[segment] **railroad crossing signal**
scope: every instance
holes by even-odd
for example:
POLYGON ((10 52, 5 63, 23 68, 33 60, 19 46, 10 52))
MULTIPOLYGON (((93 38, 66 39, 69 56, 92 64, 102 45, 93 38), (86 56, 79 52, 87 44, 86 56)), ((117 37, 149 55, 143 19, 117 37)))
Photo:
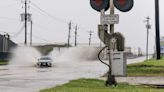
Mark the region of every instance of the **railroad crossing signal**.
POLYGON ((134 4, 134 1, 132 0, 114 0, 113 3, 115 7, 119 10, 123 12, 127 12, 127 11, 131 10, 134 4))
POLYGON ((105 9, 105 11, 109 9, 109 0, 90 0, 90 4, 93 9, 99 12, 104 9, 105 9))
MULTIPOLYGON (((113 0, 113 3, 115 7, 119 10, 123 12, 127 12, 132 9, 133 5, 134 5, 134 1, 132 0, 113 0)), ((109 1, 111 0, 90 0, 90 4, 93 9, 99 12, 104 9, 105 9, 105 11, 109 9, 110 3, 109 1)))

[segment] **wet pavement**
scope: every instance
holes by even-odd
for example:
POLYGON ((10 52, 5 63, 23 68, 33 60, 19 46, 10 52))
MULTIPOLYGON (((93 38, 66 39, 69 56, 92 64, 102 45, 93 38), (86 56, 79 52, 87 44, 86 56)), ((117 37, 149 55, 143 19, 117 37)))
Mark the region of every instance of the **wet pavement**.
MULTIPOLYGON (((53 67, 49 68, 45 68, 29 67, 24 67, 0 66, 0 92, 37 92, 42 89, 48 88, 63 84, 69 82, 69 80, 72 80, 82 78, 98 78, 107 72, 108 68, 104 65, 98 61, 97 60, 95 61, 65 61, 55 62, 53 67)), ((135 59, 135 61, 143 61, 145 58, 141 57, 143 58, 135 59)), ((128 63, 134 61, 132 60, 128 60, 128 63)))
POLYGON ((107 68, 104 65, 97 61, 89 62, 81 62, 83 61, 76 63, 67 63, 65 62, 56 64, 56 66, 54 66, 51 68, 46 68, 28 67, 19 67, 19 68, 4 66, 0 66, 0 92, 36 92, 40 90, 41 89, 47 88, 55 86, 66 83, 70 80, 81 78, 97 78, 105 73, 107 68))

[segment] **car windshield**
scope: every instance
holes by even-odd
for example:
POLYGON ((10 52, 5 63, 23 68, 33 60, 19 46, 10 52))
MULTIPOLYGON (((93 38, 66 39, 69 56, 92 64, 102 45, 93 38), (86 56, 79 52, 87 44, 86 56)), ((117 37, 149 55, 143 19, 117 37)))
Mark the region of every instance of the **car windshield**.
POLYGON ((51 60, 51 58, 47 57, 41 57, 40 60, 51 60))

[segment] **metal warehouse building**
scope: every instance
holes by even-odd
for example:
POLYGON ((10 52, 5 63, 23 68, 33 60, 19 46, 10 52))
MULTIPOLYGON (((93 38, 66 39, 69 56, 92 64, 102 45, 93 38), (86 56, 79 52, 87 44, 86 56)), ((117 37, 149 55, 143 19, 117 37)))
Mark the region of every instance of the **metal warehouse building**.
POLYGON ((10 40, 10 36, 8 34, 2 35, 0 33, 0 59, 6 59, 9 53, 9 50, 13 47, 17 45, 17 44, 10 40))

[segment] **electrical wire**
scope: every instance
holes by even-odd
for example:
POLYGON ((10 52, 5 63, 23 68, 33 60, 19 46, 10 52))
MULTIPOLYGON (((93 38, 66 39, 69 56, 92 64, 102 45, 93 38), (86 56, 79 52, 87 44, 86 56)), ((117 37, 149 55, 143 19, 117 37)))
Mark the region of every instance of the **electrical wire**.
POLYGON ((100 55, 104 49, 108 47, 109 46, 106 46, 104 47, 100 50, 98 54, 98 58, 100 61, 101 62, 109 67, 111 66, 101 60, 100 55))
MULTIPOLYGON (((37 36, 33 34, 32 36, 35 38, 38 38, 36 39, 41 40, 45 42, 52 42, 48 40, 40 37, 41 36, 37 36)), ((30 33, 27 34, 30 35, 30 33)))
MULTIPOLYGON (((45 14, 56 21, 56 20, 64 23, 68 24, 68 22, 63 20, 64 19, 60 19, 50 14, 44 10, 42 9, 37 5, 31 1, 32 6, 33 6, 39 10, 40 12, 39 13, 43 15, 44 14, 45 16, 45 14)), ((87 29, 81 26, 79 28, 84 30, 88 30, 87 29)), ((34 8, 33 7, 33 9, 34 9, 34 8)), ((74 26, 75 26, 75 25, 74 24, 74 26)))
MULTIPOLYGON (((36 11, 42 15, 47 16, 52 19, 56 21, 55 22, 57 21, 68 24, 68 22, 67 21, 56 17, 52 15, 43 9, 38 6, 38 5, 31 1, 30 0, 31 6, 31 8, 36 11)), ((82 30, 86 30, 86 31, 89 30, 83 27, 79 26, 78 28, 82 30)), ((45 29, 45 28, 44 27, 44 29, 45 29)), ((82 31, 82 32, 83 32, 84 31, 82 31)))
POLYGON ((42 9, 37 5, 31 1, 31 5, 33 6, 48 16, 56 21, 59 21, 64 23, 68 23, 69 22, 62 20, 64 19, 60 19, 54 16, 42 9))
POLYGON ((17 33, 16 33, 12 36, 11 37, 11 38, 15 38, 16 37, 20 34, 21 34, 21 33, 23 30, 25 25, 23 25, 17 33))
POLYGON ((15 20, 14 21, 18 20, 18 19, 6 17, 0 17, 0 19, 11 20, 9 21, 13 20, 11 21, 15 20))

